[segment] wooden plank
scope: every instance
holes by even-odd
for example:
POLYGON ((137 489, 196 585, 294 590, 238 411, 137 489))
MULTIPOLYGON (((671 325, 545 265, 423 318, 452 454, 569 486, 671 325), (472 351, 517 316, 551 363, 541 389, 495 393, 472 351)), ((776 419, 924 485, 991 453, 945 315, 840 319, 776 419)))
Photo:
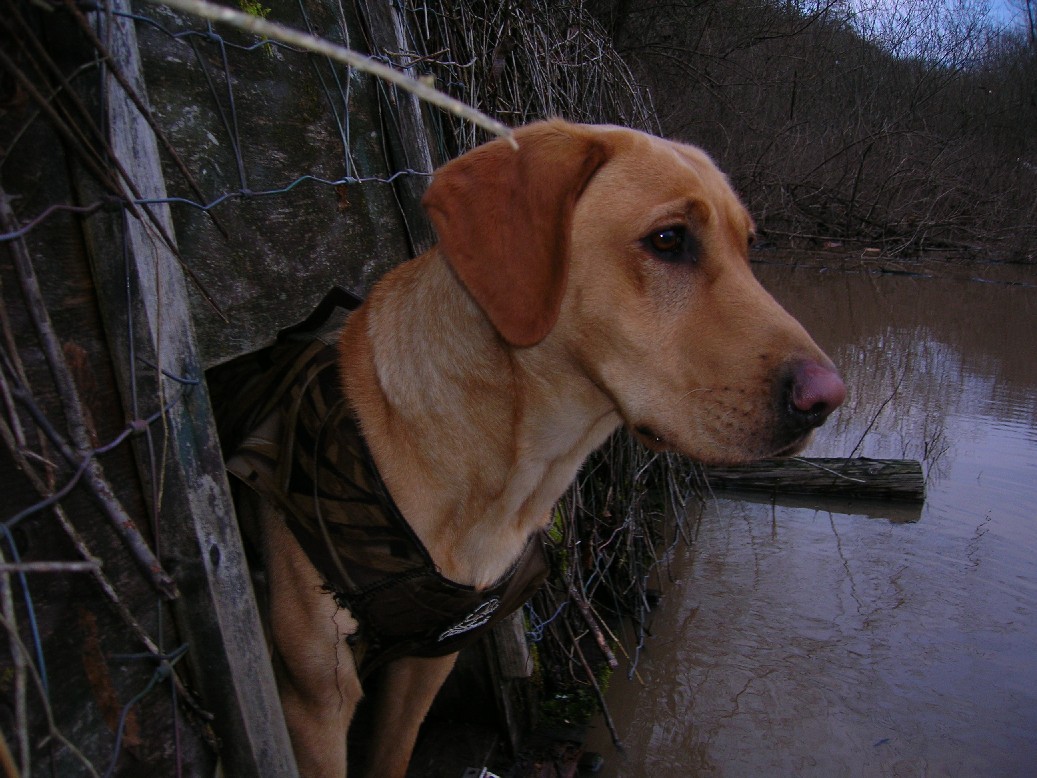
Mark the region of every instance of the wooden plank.
POLYGON ((716 490, 729 490, 799 494, 826 495, 838 497, 913 502, 922 503, 925 498, 925 481, 921 463, 915 460, 852 458, 792 458, 767 460, 738 466, 712 466, 704 469, 710 487, 716 490))
MULTIPOLYGON (((433 163, 428 134, 423 119, 420 101, 412 94, 385 83, 379 83, 380 91, 385 108, 392 120, 386 123, 386 138, 395 168, 426 173, 432 173, 433 163)), ((389 58, 407 51, 404 22, 397 4, 374 0, 363 0, 359 5, 368 29, 372 52, 389 58)), ((428 184, 428 179, 413 175, 404 175, 394 183, 414 255, 424 252, 435 243, 435 235, 421 205, 421 199, 428 184)), ((393 63, 412 76, 418 75, 409 71, 406 60, 393 63)), ((396 60, 404 60, 397 55, 396 60)))
MULTIPOLYGON (((89 219, 86 226, 93 273, 126 408, 132 407, 135 390, 140 399, 142 377, 150 377, 158 397, 168 408, 165 420, 166 469, 161 478, 160 530, 163 562, 173 572, 182 595, 172 604, 181 636, 190 645, 189 662, 203 705, 216 715, 213 725, 220 740, 223 773, 229 776, 292 776, 297 774, 247 567, 204 380, 192 385, 176 378, 202 379, 202 366, 190 316, 184 273, 163 237, 175 234, 167 206, 151 206, 151 217, 139 218, 121 217, 89 219), (129 274, 114 257, 122 257, 124 235, 129 274)), ((109 75, 105 105, 113 150, 138 190, 148 199, 166 196, 155 135, 122 90, 109 75)), ((98 14, 96 19, 120 69, 140 95, 145 93, 133 23, 122 17, 98 14)), ((128 0, 114 0, 112 11, 129 15, 133 11, 128 0)), ((151 480, 146 468, 141 468, 145 483, 151 480)), ((80 178, 80 186, 89 188, 89 181, 80 178)))

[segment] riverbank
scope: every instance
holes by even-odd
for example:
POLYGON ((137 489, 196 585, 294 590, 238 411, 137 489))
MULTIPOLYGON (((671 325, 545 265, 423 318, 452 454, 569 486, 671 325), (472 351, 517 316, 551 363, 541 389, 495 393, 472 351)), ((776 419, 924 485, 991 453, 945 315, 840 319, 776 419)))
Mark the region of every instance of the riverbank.
POLYGON ((927 251, 914 257, 890 254, 868 244, 850 244, 835 242, 828 246, 800 248, 767 244, 750 252, 750 260, 754 265, 820 269, 833 272, 867 273, 881 275, 900 275, 967 280, 1025 286, 1037 285, 1037 252, 1032 261, 1001 260, 978 256, 974 253, 943 251, 927 251))

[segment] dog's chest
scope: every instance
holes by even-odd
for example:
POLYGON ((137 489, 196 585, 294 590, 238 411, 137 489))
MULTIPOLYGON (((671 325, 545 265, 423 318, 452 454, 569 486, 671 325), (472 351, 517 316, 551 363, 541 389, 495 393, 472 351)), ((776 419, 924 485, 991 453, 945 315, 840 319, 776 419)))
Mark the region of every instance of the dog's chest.
POLYGON ((274 361, 269 385, 276 396, 266 401, 271 413, 278 414, 277 435, 248 435, 228 463, 229 471, 279 509, 292 533, 323 578, 329 594, 351 611, 360 625, 354 650, 362 675, 391 658, 407 655, 439 656, 455 652, 521 606, 544 580, 547 570, 542 535, 531 538, 519 560, 496 585, 480 591, 442 577, 422 543, 399 512, 377 472, 340 385, 336 349, 317 341, 307 347, 288 349, 274 361))

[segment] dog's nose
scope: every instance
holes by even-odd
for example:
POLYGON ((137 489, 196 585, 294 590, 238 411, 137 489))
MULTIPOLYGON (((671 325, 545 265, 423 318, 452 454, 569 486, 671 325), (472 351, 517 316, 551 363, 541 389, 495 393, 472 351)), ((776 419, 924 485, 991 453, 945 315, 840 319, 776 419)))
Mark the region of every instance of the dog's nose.
POLYGON ((786 390, 786 410, 795 424, 805 429, 810 429, 821 425, 825 420, 846 398, 846 387, 838 373, 832 368, 813 361, 799 361, 792 366, 786 390))

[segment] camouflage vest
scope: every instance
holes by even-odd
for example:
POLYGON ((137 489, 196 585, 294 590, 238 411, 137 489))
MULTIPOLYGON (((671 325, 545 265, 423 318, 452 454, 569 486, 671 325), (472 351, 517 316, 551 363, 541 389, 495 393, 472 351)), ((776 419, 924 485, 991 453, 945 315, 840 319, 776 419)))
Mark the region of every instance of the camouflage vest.
POLYGON ((523 605, 547 577, 543 534, 532 536, 520 558, 496 585, 482 591, 445 578, 394 503, 378 473, 342 390, 336 349, 318 339, 302 346, 290 343, 275 348, 269 370, 247 394, 264 400, 249 409, 249 420, 256 425, 272 413, 279 414, 279 440, 269 440, 257 434, 246 435, 226 465, 232 474, 281 509, 292 532, 324 580, 326 587, 341 607, 348 608, 360 625, 353 648, 361 678, 385 662, 403 656, 437 657, 458 651, 523 605))

